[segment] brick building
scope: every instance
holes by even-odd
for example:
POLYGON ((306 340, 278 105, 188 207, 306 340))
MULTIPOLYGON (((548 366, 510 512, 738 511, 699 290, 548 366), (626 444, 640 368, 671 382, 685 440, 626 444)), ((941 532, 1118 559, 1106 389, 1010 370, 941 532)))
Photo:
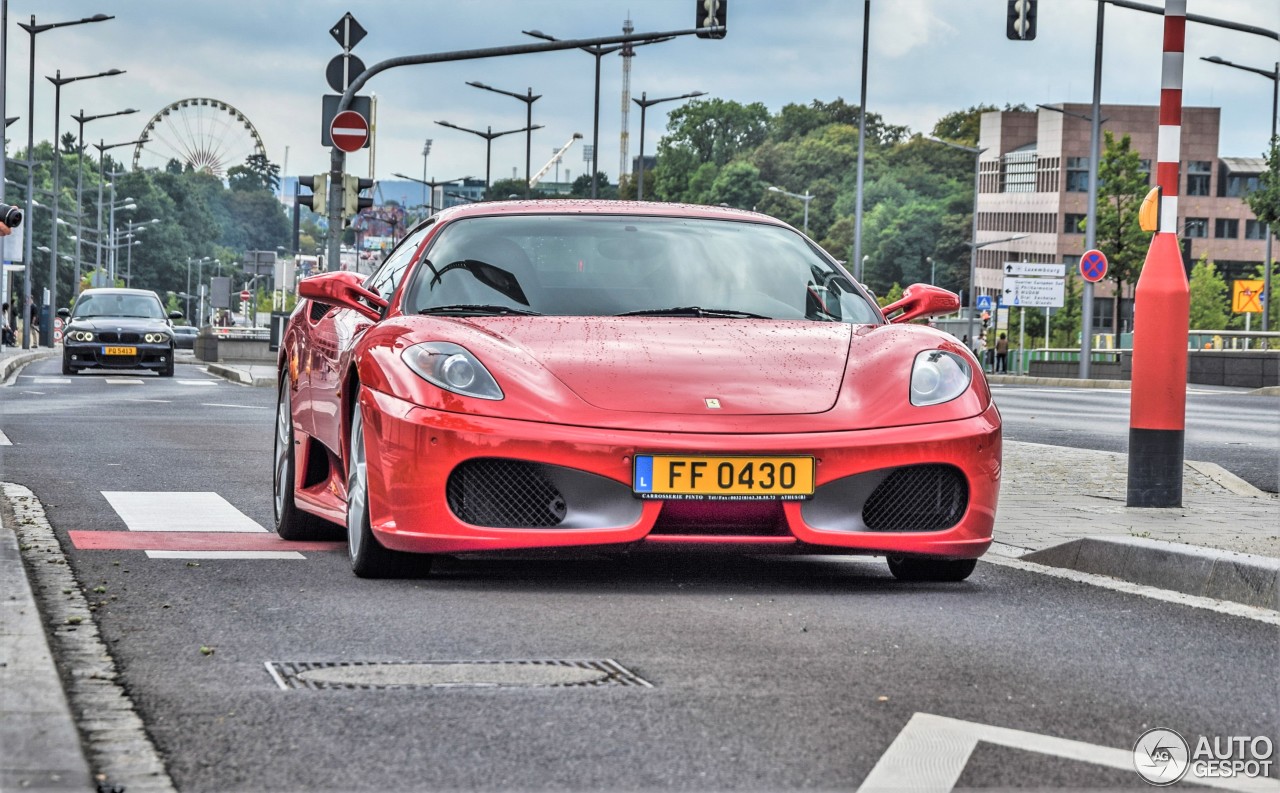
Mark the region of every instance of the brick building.
MULTIPOLYGON (((978 243, 1026 233, 1024 238, 978 250, 977 293, 995 295, 1002 284, 1001 265, 1007 261, 1067 263, 1070 275, 1084 250, 1084 232, 1079 230, 1087 209, 1091 105, 1061 104, 1054 106, 1083 118, 1048 110, 991 112, 982 115, 979 146, 988 149, 981 156, 978 201, 978 243)), ((1264 259, 1265 231, 1241 197, 1256 187, 1266 165, 1262 157, 1221 157, 1218 153, 1220 109, 1190 106, 1183 110, 1182 124, 1179 220, 1180 237, 1189 241, 1192 261, 1205 254, 1229 280, 1251 275, 1264 259)), ((1156 106, 1102 105, 1103 129, 1119 138, 1127 133, 1149 173, 1157 149, 1158 110, 1156 106)), ((1104 280, 1095 288, 1094 327, 1095 333, 1112 333, 1114 282, 1104 280)), ((1121 302, 1121 331, 1131 330, 1132 288, 1129 284, 1121 302)))

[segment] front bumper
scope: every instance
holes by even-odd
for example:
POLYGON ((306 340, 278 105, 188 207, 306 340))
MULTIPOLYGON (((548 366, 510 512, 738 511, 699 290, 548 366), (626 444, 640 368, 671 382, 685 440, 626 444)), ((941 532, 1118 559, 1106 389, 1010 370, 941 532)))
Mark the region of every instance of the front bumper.
POLYGON ((579 546, 683 544, 729 545, 758 550, 861 553, 976 559, 990 546, 1001 473, 1001 436, 999 416, 994 405, 975 418, 926 425, 838 432, 742 435, 621 431, 472 416, 426 409, 380 392, 362 389, 361 402, 365 414, 371 527, 378 540, 389 549, 414 552, 443 553, 579 546), (813 455, 817 460, 815 497, 808 501, 731 502, 636 500, 631 494, 632 459, 637 452, 813 455), (523 461, 569 469, 570 478, 596 476, 603 484, 592 489, 595 504, 576 513, 570 527, 502 528, 465 523, 451 507, 447 484, 458 465, 480 459, 523 461), (939 530, 872 531, 857 517, 841 518, 838 500, 859 489, 847 486, 862 474, 883 477, 883 471, 905 466, 938 466, 956 469, 967 486, 967 499, 956 523, 939 530))
POLYGON ((173 350, 169 344, 128 343, 106 344, 99 342, 69 342, 64 340, 64 358, 71 368, 146 369, 165 369, 173 359, 173 350), (126 347, 134 349, 133 355, 107 355, 104 351, 109 347, 126 347))

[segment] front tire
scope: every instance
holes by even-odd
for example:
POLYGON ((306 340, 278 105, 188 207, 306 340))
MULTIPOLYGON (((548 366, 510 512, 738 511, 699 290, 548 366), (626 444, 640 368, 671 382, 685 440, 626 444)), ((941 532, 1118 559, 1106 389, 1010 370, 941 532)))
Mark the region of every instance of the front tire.
POLYGON ((175 350, 171 347, 166 365, 158 372, 161 377, 172 377, 175 372, 175 350))
POLYGON ((347 500, 347 529, 349 556, 353 572, 360 578, 389 578, 428 573, 432 558, 428 555, 410 554, 389 550, 379 543, 372 533, 369 516, 367 462, 364 438, 362 410, 357 402, 353 407, 348 455, 347 500))
POLYGON ((62 375, 75 375, 77 370, 71 366, 69 356, 64 353, 62 360, 62 375))
POLYGON ((273 502, 275 509, 275 529, 278 536, 287 541, 303 541, 321 539, 336 533, 332 524, 298 508, 294 498, 295 469, 294 452, 295 441, 292 423, 290 383, 287 373, 282 375, 278 397, 274 454, 273 502))
POLYGON ((967 579, 976 567, 976 559, 951 560, 905 557, 888 557, 888 564, 890 571, 897 580, 911 582, 958 582, 967 579))

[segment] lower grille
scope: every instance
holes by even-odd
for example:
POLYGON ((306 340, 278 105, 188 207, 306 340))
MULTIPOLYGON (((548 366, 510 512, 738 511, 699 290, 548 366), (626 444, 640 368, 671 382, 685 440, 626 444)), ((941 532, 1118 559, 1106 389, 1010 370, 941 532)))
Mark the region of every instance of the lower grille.
POLYGON ((896 470, 881 482, 866 500, 863 509, 863 520, 870 531, 934 531, 948 528, 958 523, 967 509, 968 497, 967 482, 961 471, 953 466, 933 464, 903 467, 896 470))
POLYGON ((551 528, 559 525, 565 518, 567 507, 564 497, 547 476, 540 464, 514 460, 491 458, 480 458, 461 463, 449 476, 446 492, 449 507, 460 520, 475 525, 496 528, 551 528))

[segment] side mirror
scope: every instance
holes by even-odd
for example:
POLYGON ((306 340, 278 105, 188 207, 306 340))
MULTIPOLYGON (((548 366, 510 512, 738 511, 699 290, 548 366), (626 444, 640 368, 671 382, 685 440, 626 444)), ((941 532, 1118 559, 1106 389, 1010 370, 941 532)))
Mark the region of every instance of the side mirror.
POLYGON ((57 316, 65 318, 70 317, 71 313, 69 308, 64 307, 60 307, 57 312, 57 316))
POLYGON ((183 318, 184 314, 180 311, 172 311, 168 313, 169 320, 179 320, 183 318))
POLYGON ((913 284, 905 290, 901 299, 885 307, 882 313, 893 323, 904 323, 916 318, 936 316, 951 313, 959 310, 961 305, 958 295, 935 286, 924 284, 913 284))
POLYGON ((388 304, 381 296, 368 290, 363 287, 364 276, 351 271, 336 271, 307 278, 298 282, 298 296, 320 303, 340 308, 350 309, 373 321, 379 320, 388 304))

